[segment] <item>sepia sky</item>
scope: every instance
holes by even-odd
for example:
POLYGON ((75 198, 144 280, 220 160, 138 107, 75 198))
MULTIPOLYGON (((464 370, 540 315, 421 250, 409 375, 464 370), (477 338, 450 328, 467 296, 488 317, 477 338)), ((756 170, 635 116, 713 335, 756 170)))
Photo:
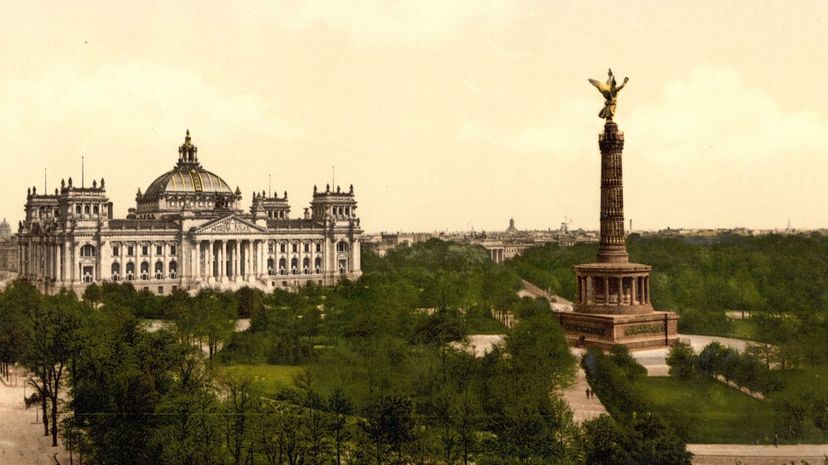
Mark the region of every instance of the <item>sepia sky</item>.
POLYGON ((334 164, 336 184, 355 186, 363 227, 369 232, 407 230, 505 229, 513 215, 519 228, 555 228, 568 216, 575 227, 598 228, 600 158, 597 145, 602 98, 586 78, 606 79, 607 66, 631 80, 620 95, 616 121, 627 136, 624 157, 626 214, 635 228, 724 227, 784 228, 789 218, 795 228, 828 228, 828 84, 820 84, 828 75, 828 1, 632 1, 620 2, 441 0, 202 2, 49 2, 0 0, 0 214, 15 225, 22 215, 27 186, 43 187, 47 167, 49 192, 64 178, 81 179, 81 154, 86 156, 86 182, 103 177, 118 217, 133 205, 136 191, 173 166, 186 129, 190 128, 203 165, 242 190, 247 209, 251 191, 266 189, 270 173, 274 190, 288 191, 294 217, 309 203, 313 186, 330 183, 334 164))

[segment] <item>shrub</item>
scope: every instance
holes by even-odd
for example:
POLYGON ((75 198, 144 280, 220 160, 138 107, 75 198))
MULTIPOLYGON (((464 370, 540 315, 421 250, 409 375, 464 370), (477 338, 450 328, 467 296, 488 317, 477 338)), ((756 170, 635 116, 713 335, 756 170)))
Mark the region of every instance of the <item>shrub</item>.
POLYGON ((670 350, 666 361, 669 367, 669 374, 680 379, 689 379, 693 376, 696 363, 696 355, 692 347, 688 344, 678 342, 673 345, 670 350))

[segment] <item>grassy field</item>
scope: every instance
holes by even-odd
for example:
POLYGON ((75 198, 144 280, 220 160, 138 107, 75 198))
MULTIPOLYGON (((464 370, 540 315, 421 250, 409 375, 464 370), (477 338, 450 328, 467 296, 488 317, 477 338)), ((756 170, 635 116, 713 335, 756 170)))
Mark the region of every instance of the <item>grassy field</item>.
POLYGON ((232 377, 247 376, 251 377, 258 386, 264 396, 273 397, 279 392, 292 386, 294 376, 302 372, 303 367, 299 366, 259 364, 260 365, 241 365, 219 366, 216 368, 220 376, 225 378, 232 377))
POLYGON ((656 411, 672 424, 689 443, 741 443, 746 444, 763 443, 767 444, 773 441, 774 412, 770 403, 758 400, 716 381, 701 379, 685 381, 670 377, 648 377, 636 382, 636 386, 650 400, 656 411))
POLYGON ((731 337, 740 339, 755 340, 755 333, 753 321, 749 320, 733 320, 733 329, 731 333, 731 337))
POLYGON ((734 319, 732 322, 732 326, 730 330, 726 332, 716 331, 702 331, 700 332, 688 331, 687 334, 697 334, 709 336, 716 336, 734 338, 755 341, 756 339, 754 323, 749 319, 742 320, 734 319))

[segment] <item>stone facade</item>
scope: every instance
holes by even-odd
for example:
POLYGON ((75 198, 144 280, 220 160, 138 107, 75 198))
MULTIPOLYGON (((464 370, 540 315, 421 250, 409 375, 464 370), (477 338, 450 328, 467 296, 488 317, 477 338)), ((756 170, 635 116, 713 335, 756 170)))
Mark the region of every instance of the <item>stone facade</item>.
POLYGON ((352 186, 346 191, 329 186, 323 191, 314 190, 311 203, 302 218, 290 218, 287 194, 270 196, 266 192, 254 193, 249 213, 242 210, 240 189, 232 190, 223 179, 202 167, 188 131, 173 169, 154 180, 144 193, 138 190, 135 206, 125 218, 113 218, 112 202, 107 198, 104 179, 87 187, 74 185, 71 178, 52 194, 38 194, 34 187, 27 194, 26 219, 20 222, 18 236, 20 275, 34 282, 43 292, 55 292, 63 288, 81 292, 91 283, 130 281, 137 288, 163 294, 179 289, 191 291, 206 287, 229 289, 248 286, 264 289, 295 288, 307 284, 332 285, 342 278, 355 279, 360 276, 360 241, 362 233, 352 186))
POLYGON ((648 348, 669 345, 677 341, 677 314, 670 312, 654 312, 650 297, 650 266, 629 262, 625 243, 623 201, 622 155, 624 143, 624 135, 613 121, 608 121, 599 137, 601 164, 600 244, 596 263, 576 265, 577 294, 573 312, 559 312, 559 318, 568 339, 574 344, 608 348, 616 344, 622 344, 632 349, 648 348))
POLYGON ((17 238, 12 235, 9 223, 8 223, 4 217, 1 223, 0 221, 0 271, 5 271, 16 272, 18 264, 18 255, 17 238))

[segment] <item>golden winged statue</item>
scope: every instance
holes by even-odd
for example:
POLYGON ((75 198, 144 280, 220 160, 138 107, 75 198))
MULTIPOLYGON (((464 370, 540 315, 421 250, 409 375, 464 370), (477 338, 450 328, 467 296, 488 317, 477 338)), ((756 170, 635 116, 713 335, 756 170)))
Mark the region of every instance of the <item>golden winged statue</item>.
POLYGON ((607 120, 607 122, 611 122, 615 113, 617 101, 617 94, 626 84, 630 79, 626 77, 621 85, 617 85, 614 74, 609 68, 607 81, 604 83, 594 79, 588 79, 590 83, 598 89, 605 98, 605 103, 603 109, 599 112, 599 117, 607 120))

